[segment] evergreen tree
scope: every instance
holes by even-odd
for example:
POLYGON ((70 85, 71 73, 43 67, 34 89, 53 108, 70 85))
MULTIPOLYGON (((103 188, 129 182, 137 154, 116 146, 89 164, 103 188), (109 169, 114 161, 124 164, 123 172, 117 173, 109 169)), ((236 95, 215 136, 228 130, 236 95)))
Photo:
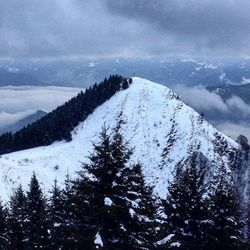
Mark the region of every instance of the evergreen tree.
MULTIPOLYGON (((95 235, 100 237, 98 238, 102 240, 102 244, 100 244, 96 241, 94 242, 98 244, 100 248, 103 243, 103 249, 126 249, 128 240, 122 220, 122 216, 118 217, 121 212, 122 207, 118 205, 114 207, 113 202, 118 202, 117 191, 117 183, 115 180, 121 174, 120 170, 126 167, 125 164, 131 152, 126 148, 120 149, 120 145, 126 147, 122 144, 122 139, 119 135, 113 144, 112 139, 107 133, 107 129, 105 127, 100 134, 100 144, 94 144, 94 152, 89 156, 90 164, 85 164, 85 167, 92 176, 92 181, 90 178, 90 183, 93 187, 93 197, 90 202, 92 208, 95 213, 96 223, 97 227, 95 235), (113 192, 115 188, 117 192, 113 192)), ((124 193, 125 187, 120 187, 119 193, 124 193)))
POLYGON ((203 193, 204 169, 202 168, 198 169, 196 165, 196 154, 190 160, 189 166, 185 169, 179 165, 173 180, 168 189, 169 194, 164 204, 166 216, 167 216, 164 229, 165 233, 164 238, 157 242, 157 245, 160 245, 159 249, 186 249, 184 250, 193 249, 202 249, 206 241, 203 228, 208 216, 205 207, 205 203, 202 197, 203 193))
POLYGON ((53 249, 63 249, 63 240, 65 236, 64 234, 63 225, 65 223, 64 219, 64 203, 62 191, 58 186, 56 181, 55 179, 49 202, 49 206, 48 213, 49 218, 50 238, 50 247, 53 249))
POLYGON ((90 163, 83 166, 91 176, 88 181, 90 188, 92 185, 92 195, 89 199, 89 204, 92 210, 92 216, 94 216, 94 225, 96 225, 94 244, 101 249, 118 250, 123 249, 151 249, 146 247, 150 240, 148 236, 150 230, 148 226, 152 220, 151 212, 141 210, 141 215, 139 212, 139 207, 150 207, 145 203, 146 199, 150 200, 151 192, 139 193, 144 186, 140 169, 137 165, 132 171, 127 165, 129 159, 132 153, 127 144, 123 141, 122 137, 117 130, 112 137, 107 134, 107 129, 104 128, 100 136, 100 143, 94 145, 94 152, 89 156, 90 163), (138 184, 135 181, 140 180, 138 184))
MULTIPOLYGON (((57 220, 59 221, 60 225, 55 230, 55 234, 54 238, 57 243, 55 244, 62 247, 58 249, 68 249, 72 250, 77 249, 77 241, 75 233, 75 223, 76 225, 74 213, 75 215, 76 206, 74 201, 74 197, 72 187, 72 181, 69 176, 70 175, 67 175, 65 181, 65 185, 64 189, 60 192, 59 196, 60 204, 62 201, 61 207, 58 206, 57 211, 57 220)), ((80 206, 79 209, 81 209, 80 206)))
POLYGON ((85 189, 85 179, 80 182, 79 178, 73 181, 72 181, 68 175, 65 181, 65 188, 61 191, 56 184, 54 185, 53 192, 50 203, 50 224, 52 228, 51 231, 51 243, 54 248, 52 249, 90 249, 88 250, 94 249, 94 236, 93 227, 92 223, 87 220, 87 215, 92 216, 92 212, 90 208, 86 213, 86 209, 88 202, 87 195, 91 195, 91 190, 85 189))
POLYGON ((7 221, 8 211, 6 207, 2 204, 2 201, 0 201, 0 249, 8 249, 10 241, 9 240, 8 234, 7 221))
POLYGON ((96 249, 95 242, 96 232, 97 228, 96 221, 96 213, 94 212, 90 202, 93 197, 94 190, 92 183, 90 183, 88 179, 82 171, 80 171, 78 178, 72 181, 72 198, 71 206, 73 206, 73 210, 71 214, 71 217, 73 225, 72 230, 75 243, 77 249, 96 249))
POLYGON ((129 236, 129 244, 131 248, 137 250, 141 249, 146 249, 150 250, 155 249, 154 244, 156 237, 156 227, 159 226, 156 222, 156 202, 153 197, 152 188, 146 185, 142 174, 141 165, 137 164, 123 172, 121 177, 126 185, 126 195, 124 198, 125 203, 124 208, 128 208, 130 217, 125 221, 126 231, 129 236))
POLYGON ((10 249, 21 250, 26 250, 25 234, 24 234, 26 230, 25 227, 25 223, 27 219, 27 204, 26 206, 27 199, 21 185, 15 190, 15 191, 11 197, 9 207, 8 228, 8 234, 10 241, 10 249))
POLYGON ((211 226, 208 232, 209 238, 208 249, 220 249, 224 250, 229 249, 249 249, 249 247, 243 242, 242 237, 243 223, 241 219, 242 211, 240 205, 239 195, 237 194, 237 190, 232 177, 230 175, 232 174, 227 172, 225 167, 223 164, 220 168, 219 175, 217 178, 218 184, 214 194, 212 195, 209 202, 210 212, 210 219, 212 222, 211 226))
POLYGON ((34 172, 29 185, 29 189, 27 193, 27 218, 25 228, 25 240, 27 243, 27 249, 46 249, 48 246, 48 221, 46 207, 46 200, 43 194, 35 174, 34 172))

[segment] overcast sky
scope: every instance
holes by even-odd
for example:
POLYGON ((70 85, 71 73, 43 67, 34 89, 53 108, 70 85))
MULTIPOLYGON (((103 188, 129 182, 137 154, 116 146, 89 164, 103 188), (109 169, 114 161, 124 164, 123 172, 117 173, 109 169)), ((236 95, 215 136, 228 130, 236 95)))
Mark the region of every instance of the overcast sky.
POLYGON ((0 1, 0 57, 74 57, 86 56, 95 57, 118 56, 151 56, 175 54, 182 55, 201 55, 222 56, 226 55, 241 56, 250 56, 250 0, 133 0, 10 0, 6 1, 0 1))

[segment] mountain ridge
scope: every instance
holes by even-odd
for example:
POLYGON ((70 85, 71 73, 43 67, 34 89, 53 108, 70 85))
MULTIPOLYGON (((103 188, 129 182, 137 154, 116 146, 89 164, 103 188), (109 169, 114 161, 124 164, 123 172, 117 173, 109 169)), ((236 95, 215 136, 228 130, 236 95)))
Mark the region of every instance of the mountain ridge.
POLYGON ((0 185, 1 194, 5 198, 12 188, 20 183, 26 187, 34 170, 45 189, 49 189, 52 185, 55 177, 58 181, 59 185, 63 185, 64 179, 68 173, 74 176, 88 156, 92 149, 92 141, 96 141, 103 125, 107 126, 111 129, 119 129, 134 151, 130 164, 140 161, 143 166, 143 172, 146 182, 153 186, 156 194, 161 197, 165 197, 168 183, 177 164, 184 163, 193 153, 197 152, 206 157, 210 165, 208 175, 213 175, 218 165, 225 164, 229 172, 240 146, 236 142, 219 132, 200 115, 181 101, 176 93, 166 87, 141 78, 134 77, 133 82, 127 89, 119 91, 90 114, 85 121, 81 122, 72 132, 72 141, 68 142, 62 141, 56 142, 49 146, 39 147, 2 155, 0 159, 0 178, 3 180, 0 185))

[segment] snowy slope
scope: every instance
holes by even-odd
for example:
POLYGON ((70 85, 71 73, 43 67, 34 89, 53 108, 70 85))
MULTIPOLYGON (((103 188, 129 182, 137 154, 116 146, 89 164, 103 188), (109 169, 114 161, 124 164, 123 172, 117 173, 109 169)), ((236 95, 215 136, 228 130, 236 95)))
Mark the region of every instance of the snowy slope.
MULTIPOLYGON (((40 147, 21 151, 0 156, 0 195, 4 199, 6 199, 12 188, 21 183, 26 187, 34 170, 46 190, 50 188, 55 178, 62 184, 67 173, 73 176, 80 167, 82 162, 87 161, 87 157, 92 147, 92 141, 96 141, 103 125, 113 128, 121 121, 121 132, 135 150, 131 163, 139 161, 143 164, 143 171, 147 181, 155 187, 155 192, 163 197, 166 193, 166 189, 168 182, 177 163, 185 159, 193 152, 198 150, 206 156, 210 161, 214 162, 214 168, 222 161, 228 166, 230 159, 229 155, 234 153, 238 147, 237 143, 219 132, 211 125, 202 119, 202 117, 192 109, 179 100, 178 96, 166 87, 140 78, 135 77, 130 87, 117 93, 109 100, 99 107, 83 122, 73 131, 73 140, 70 142, 58 142, 46 147, 40 147)), ((212 172, 217 169, 211 169, 212 172)))

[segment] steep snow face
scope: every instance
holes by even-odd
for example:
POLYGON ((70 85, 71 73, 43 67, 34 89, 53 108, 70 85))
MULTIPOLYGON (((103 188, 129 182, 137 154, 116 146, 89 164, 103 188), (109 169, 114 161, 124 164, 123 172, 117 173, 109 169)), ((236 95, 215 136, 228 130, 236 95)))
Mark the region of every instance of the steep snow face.
POLYGON ((217 131, 214 127, 205 121, 199 114, 179 100, 178 96, 166 87, 140 78, 134 77, 133 82, 129 88, 121 91, 116 94, 109 100, 99 107, 83 122, 78 125, 73 132, 73 140, 70 142, 61 141, 46 147, 40 147, 4 155, 0 157, 0 195, 3 199, 7 199, 11 189, 21 183, 26 188, 33 171, 36 173, 38 178, 46 190, 50 189, 55 178, 62 184, 67 173, 74 177, 76 171, 80 169, 82 162, 88 161, 87 157, 92 149, 92 142, 97 141, 100 132, 104 124, 112 129, 119 123, 121 132, 129 143, 135 149, 130 163, 141 162, 143 166, 143 172, 148 183, 154 186, 155 193, 163 197, 165 196, 168 183, 171 178, 175 167, 180 161, 184 161, 193 152, 199 151, 215 164, 212 166, 210 172, 216 171, 215 167, 222 162, 229 166, 231 158, 239 146, 236 142, 217 131))

